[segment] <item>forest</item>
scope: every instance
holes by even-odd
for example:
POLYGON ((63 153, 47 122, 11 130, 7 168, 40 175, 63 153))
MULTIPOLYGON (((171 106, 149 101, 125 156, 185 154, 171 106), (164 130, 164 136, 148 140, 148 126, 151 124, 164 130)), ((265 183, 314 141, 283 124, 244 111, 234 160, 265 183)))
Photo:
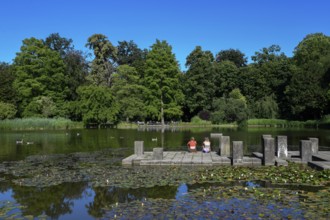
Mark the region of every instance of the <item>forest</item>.
POLYGON ((171 46, 164 40, 157 40, 147 49, 141 48, 133 41, 119 41, 116 46, 104 34, 94 34, 85 40, 88 51, 75 50, 72 39, 62 37, 57 33, 52 33, 45 39, 28 38, 24 40, 12 63, 0 62, 0 120, 18 118, 65 118, 74 121, 82 121, 86 124, 93 123, 111 123, 116 124, 122 121, 132 122, 137 121, 158 121, 162 123, 173 121, 188 122, 195 117, 217 124, 235 122, 240 123, 249 119, 279 119, 303 121, 320 119, 330 115, 330 37, 320 33, 309 34, 295 47, 292 57, 285 56, 279 45, 271 45, 255 52, 250 63, 244 53, 237 49, 224 49, 215 54, 198 46, 187 56, 185 65, 186 70, 182 72, 171 46))

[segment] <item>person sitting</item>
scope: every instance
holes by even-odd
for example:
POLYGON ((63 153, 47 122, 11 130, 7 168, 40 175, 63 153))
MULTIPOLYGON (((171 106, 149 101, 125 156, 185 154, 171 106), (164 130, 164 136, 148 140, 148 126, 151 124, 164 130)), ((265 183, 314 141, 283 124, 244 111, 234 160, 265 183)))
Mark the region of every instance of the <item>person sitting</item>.
POLYGON ((195 137, 191 137, 190 141, 187 143, 189 153, 190 152, 197 152, 197 143, 194 138, 195 137))
POLYGON ((211 144, 208 137, 206 137, 203 143, 203 148, 202 152, 204 153, 208 153, 211 152, 211 144))

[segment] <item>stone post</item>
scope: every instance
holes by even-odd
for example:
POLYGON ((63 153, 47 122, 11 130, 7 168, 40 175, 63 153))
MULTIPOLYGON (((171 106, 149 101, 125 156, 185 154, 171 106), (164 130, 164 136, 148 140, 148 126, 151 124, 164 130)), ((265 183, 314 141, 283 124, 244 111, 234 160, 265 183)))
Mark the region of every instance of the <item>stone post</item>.
POLYGON ((232 165, 238 165, 243 164, 243 142, 241 141, 233 141, 232 150, 232 165))
POLYGON ((287 140, 287 136, 277 136, 276 139, 276 156, 279 158, 287 158, 288 156, 288 149, 287 140))
POLYGON ((309 139, 312 143, 312 154, 317 154, 318 153, 319 145, 319 139, 317 138, 309 138, 309 139))
POLYGON ((230 154, 230 137, 228 136, 223 136, 221 137, 220 150, 220 156, 228 156, 229 158, 230 154))
POLYGON ((312 161, 312 141, 308 140, 301 140, 300 143, 300 156, 303 164, 304 163, 309 163, 307 162, 312 161))
MULTIPOLYGON (((219 143, 218 147, 214 148, 214 149, 212 148, 214 151, 220 154, 221 142, 222 133, 211 133, 210 136, 210 138, 213 138, 218 140, 219 142, 219 143)), ((211 143, 212 145, 212 142, 211 143)))
POLYGON ((135 141, 134 144, 134 154, 138 156, 142 156, 144 153, 144 141, 135 141))
POLYGON ((274 138, 269 137, 265 137, 264 139, 263 137, 263 165, 274 165, 275 163, 275 143, 274 138))
POLYGON ((163 148, 153 148, 153 160, 163 160, 163 148))

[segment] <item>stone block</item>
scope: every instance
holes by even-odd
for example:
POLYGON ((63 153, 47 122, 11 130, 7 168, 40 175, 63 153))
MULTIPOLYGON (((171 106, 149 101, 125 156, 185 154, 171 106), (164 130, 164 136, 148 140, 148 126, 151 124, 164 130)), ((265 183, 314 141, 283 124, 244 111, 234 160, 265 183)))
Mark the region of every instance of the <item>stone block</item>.
POLYGON ((153 155, 152 159, 155 160, 163 160, 163 148, 153 148, 153 155))
POLYGON ((232 155, 232 165, 243 164, 243 142, 241 141, 233 141, 232 150, 231 157, 232 155))
POLYGON ((221 156, 229 156, 227 157, 231 156, 230 153, 230 137, 228 136, 222 136, 221 139, 220 148, 220 152, 219 152, 221 156))
POLYGON ((138 156, 140 156, 144 154, 144 141, 135 141, 134 144, 134 154, 138 156))
POLYGON ((307 163, 311 161, 312 161, 312 141, 308 140, 301 140, 300 143, 300 156, 302 163, 307 163))
POLYGON ((309 138, 309 139, 312 143, 312 154, 317 154, 318 153, 319 145, 319 139, 317 138, 309 138))
POLYGON ((276 139, 276 156, 279 158, 287 158, 288 156, 288 151, 287 136, 277 136, 276 139))
POLYGON ((274 165, 275 163, 275 142, 274 138, 266 137, 264 138, 263 139, 263 165, 274 165))

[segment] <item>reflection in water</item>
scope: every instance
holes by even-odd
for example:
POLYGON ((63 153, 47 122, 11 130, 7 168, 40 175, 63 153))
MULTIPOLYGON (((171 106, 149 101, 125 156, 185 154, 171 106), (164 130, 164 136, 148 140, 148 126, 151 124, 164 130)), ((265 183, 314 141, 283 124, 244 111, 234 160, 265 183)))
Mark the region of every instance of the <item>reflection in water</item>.
MULTIPOLYGON (((290 204, 290 207, 285 207, 285 204, 275 203, 270 206, 250 197, 244 198, 237 198, 234 196, 225 196, 218 190, 205 194, 210 189, 217 189, 217 184, 213 183, 188 185, 182 184, 178 186, 158 186, 147 188, 130 189, 114 187, 92 187, 83 182, 77 183, 68 183, 44 188, 19 186, 15 185, 9 186, 4 182, 0 182, 0 210, 4 210, 9 209, 3 205, 8 204, 6 200, 18 205, 12 206, 6 216, 0 214, 0 218, 4 217, 6 218, 15 212, 17 217, 21 216, 32 216, 36 217, 45 216, 55 219, 87 219, 102 218, 112 216, 123 211, 127 214, 128 219, 138 213, 143 217, 150 217, 150 211, 154 217, 166 218, 166 215, 177 217, 180 216, 193 217, 193 212, 204 218, 226 217, 230 216, 234 218, 242 216, 259 217, 258 212, 254 211, 257 204, 259 212, 266 209, 271 213, 279 213, 280 216, 292 215, 298 218, 302 216, 303 210, 295 203, 290 204), (140 209, 142 203, 145 209, 140 209)), ((225 184, 233 189, 232 186, 251 188, 275 187, 260 181, 238 181, 225 184)), ((301 189, 302 186, 297 186, 294 190, 301 189)), ((239 194, 240 191, 235 191, 239 194)))

